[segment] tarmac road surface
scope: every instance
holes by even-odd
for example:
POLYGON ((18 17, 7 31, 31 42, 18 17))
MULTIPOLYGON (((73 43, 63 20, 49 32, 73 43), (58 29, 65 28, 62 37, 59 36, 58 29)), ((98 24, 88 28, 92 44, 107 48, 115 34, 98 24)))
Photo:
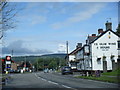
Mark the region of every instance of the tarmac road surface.
POLYGON ((91 80, 76 78, 72 77, 72 75, 64 75, 52 73, 36 72, 38 73, 34 73, 18 74, 11 74, 12 79, 4 86, 2 87, 5 88, 67 88, 71 89, 86 88, 118 88, 118 84, 104 82, 91 80))

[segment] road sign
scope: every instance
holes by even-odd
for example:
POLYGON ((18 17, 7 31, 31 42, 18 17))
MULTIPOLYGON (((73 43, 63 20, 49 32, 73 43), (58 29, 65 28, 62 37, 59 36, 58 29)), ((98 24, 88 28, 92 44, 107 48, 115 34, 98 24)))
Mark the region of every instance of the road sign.
POLYGON ((11 64, 7 64, 6 68, 11 68, 11 64))
POLYGON ((11 60, 11 56, 6 56, 6 60, 9 61, 11 60))
POLYGON ((6 61, 6 64, 11 64, 11 61, 6 61))

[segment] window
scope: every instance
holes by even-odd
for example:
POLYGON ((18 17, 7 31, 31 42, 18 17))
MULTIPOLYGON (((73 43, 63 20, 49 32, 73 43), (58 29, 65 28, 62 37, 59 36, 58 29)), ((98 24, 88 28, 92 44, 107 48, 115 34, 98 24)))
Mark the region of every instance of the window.
POLYGON ((120 41, 118 41, 118 49, 120 49, 120 41))
POLYGON ((98 47, 97 48, 98 50, 98 47))
POLYGON ((100 64, 101 64, 101 58, 97 58, 97 63, 100 64))

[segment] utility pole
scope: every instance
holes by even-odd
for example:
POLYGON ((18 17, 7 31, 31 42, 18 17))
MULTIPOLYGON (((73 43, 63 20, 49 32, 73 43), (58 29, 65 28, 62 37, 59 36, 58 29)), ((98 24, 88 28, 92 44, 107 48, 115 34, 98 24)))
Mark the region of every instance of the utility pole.
POLYGON ((26 57, 25 55, 24 67, 25 71, 26 69, 26 57))
POLYGON ((13 56, 13 48, 12 50, 12 58, 13 56))
POLYGON ((37 60, 37 73, 38 71, 38 58, 37 60))
POLYGON ((68 55, 68 41, 66 41, 66 52, 67 54, 66 65, 68 65, 68 60, 69 62, 68 58, 69 60, 68 55))

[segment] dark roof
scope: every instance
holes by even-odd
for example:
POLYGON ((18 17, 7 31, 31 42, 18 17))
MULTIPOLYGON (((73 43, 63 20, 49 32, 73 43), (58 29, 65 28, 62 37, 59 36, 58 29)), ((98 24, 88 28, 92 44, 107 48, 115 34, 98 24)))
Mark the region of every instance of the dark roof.
POLYGON ((88 36, 88 39, 89 43, 90 43, 96 39, 98 37, 96 36, 88 36))
POLYGON ((84 48, 86 45, 86 44, 81 47, 82 48, 77 48, 68 55, 72 55, 76 53, 80 50, 84 48))
POLYGON ((68 54, 71 55, 72 55, 79 51, 81 48, 77 48, 70 53, 68 54))
POLYGON ((103 33, 98 36, 97 35, 97 39, 96 37, 92 42, 89 43, 92 43, 98 39, 102 36, 109 31, 113 32, 113 33, 119 37, 120 37, 120 35, 110 29, 107 30, 103 32, 103 33))

